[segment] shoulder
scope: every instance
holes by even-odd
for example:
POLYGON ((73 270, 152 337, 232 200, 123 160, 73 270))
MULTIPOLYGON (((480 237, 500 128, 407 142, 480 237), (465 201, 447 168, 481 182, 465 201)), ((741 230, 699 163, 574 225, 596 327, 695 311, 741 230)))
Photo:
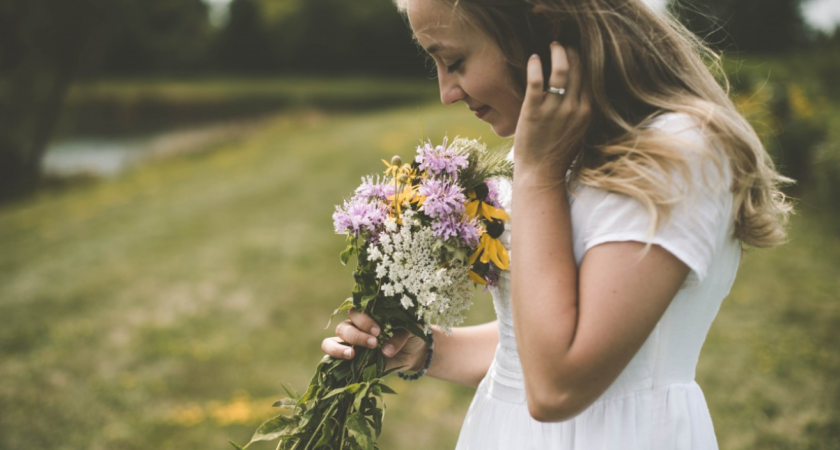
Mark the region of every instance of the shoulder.
POLYGON ((680 152, 687 156, 695 155, 699 156, 704 153, 714 153, 717 149, 714 140, 703 121, 698 118, 685 113, 677 112, 667 112, 657 116, 642 124, 641 127, 654 133, 659 137, 670 140, 672 145, 667 146, 680 152))
POLYGON ((731 211, 732 201, 730 173, 725 155, 715 143, 701 120, 687 114, 667 113, 656 117, 643 126, 646 141, 637 149, 641 162, 658 161, 636 172, 637 179, 628 178, 615 190, 583 185, 575 188, 572 217, 577 229, 581 253, 597 245, 617 241, 637 241, 659 245, 675 255, 692 269, 689 281, 693 284, 704 278, 720 241, 732 224, 731 211))
POLYGON ((666 112, 650 120, 644 127, 655 134, 654 140, 658 145, 657 151, 673 152, 672 156, 678 157, 686 170, 681 173, 672 169, 671 174, 681 187, 697 188, 705 190, 709 188, 721 188, 719 194, 728 191, 731 184, 731 174, 726 153, 720 145, 718 140, 702 119, 685 113, 677 112, 666 112))

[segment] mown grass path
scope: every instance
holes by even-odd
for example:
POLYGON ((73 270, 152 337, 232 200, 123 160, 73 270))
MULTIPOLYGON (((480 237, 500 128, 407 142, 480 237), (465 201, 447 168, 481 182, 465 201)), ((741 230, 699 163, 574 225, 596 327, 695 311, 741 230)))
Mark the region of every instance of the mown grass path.
MULTIPOLYGON (((379 158, 411 154, 422 129, 435 141, 458 134, 500 142, 486 125, 474 119, 465 109, 429 106, 396 109, 364 114, 327 115, 313 111, 280 116, 249 137, 191 156, 156 162, 133 170, 120 178, 43 193, 32 200, 0 208, 0 448, 85 449, 228 448, 227 438, 245 442, 255 427, 273 412, 269 406, 281 394, 280 381, 304 387, 320 355, 319 344, 334 328, 323 329, 329 314, 347 295, 352 285, 350 271, 337 262, 344 241, 333 233, 330 217, 334 206, 357 185, 361 175, 382 170, 379 158)), ((840 334, 840 239, 809 214, 794 219, 791 244, 776 250, 752 252, 746 256, 735 288, 724 304, 701 357, 697 380, 706 391, 722 449, 835 448, 840 428, 837 406, 840 334)), ((410 384, 397 379, 391 382, 401 395, 390 397, 381 447, 385 449, 452 449, 472 391, 429 379, 410 384)), ((478 296, 469 320, 474 324, 494 318, 488 297, 478 296)))

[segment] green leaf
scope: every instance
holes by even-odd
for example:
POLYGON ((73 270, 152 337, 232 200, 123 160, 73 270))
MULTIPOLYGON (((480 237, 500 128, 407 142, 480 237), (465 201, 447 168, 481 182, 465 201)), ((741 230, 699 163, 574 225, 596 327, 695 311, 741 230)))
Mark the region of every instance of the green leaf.
POLYGON ((348 360, 341 360, 347 363, 346 364, 342 364, 334 368, 330 373, 330 374, 336 381, 340 381, 346 378, 352 371, 352 362, 359 358, 354 358, 354 360, 346 361, 348 360))
POLYGON ((367 368, 363 371, 363 380, 368 383, 375 379, 376 377, 377 370, 377 366, 376 365, 372 365, 367 368))
POLYGON ((354 303, 353 302, 353 297, 344 300, 337 310, 336 308, 330 316, 327 324, 324 329, 330 328, 329 327, 333 318, 338 314, 349 310, 353 307, 354 303))
POLYGON ((414 335, 422 339, 427 343, 429 342, 428 336, 424 333, 423 329, 415 324, 411 323, 398 327, 404 329, 405 329, 414 335))
POLYGON ((298 420, 294 417, 283 415, 279 415, 266 421, 257 429, 248 445, 253 442, 262 441, 268 441, 276 439, 285 434, 290 434, 289 432, 295 429, 298 424, 298 420))
POLYGON ((306 392, 304 393, 302 397, 300 397, 298 401, 301 403, 305 403, 315 398, 316 396, 317 391, 319 390, 317 385, 310 385, 306 392))
POLYGON ((281 386, 288 395, 291 398, 296 400, 300 398, 300 394, 296 389, 291 386, 287 386, 283 383, 281 383, 281 386))
POLYGON ((338 388, 334 389, 322 398, 322 400, 327 399, 347 391, 348 387, 341 387, 343 388, 338 388))
POLYGON ((357 411, 361 411, 361 404, 367 394, 369 386, 366 382, 355 394, 354 406, 357 411))
POLYGON ((382 383, 377 383, 377 384, 383 393, 390 394, 396 394, 398 393, 388 386, 382 383))
POLYGON ((346 265, 349 260, 350 256, 357 253, 354 244, 349 244, 346 249, 340 253, 340 260, 342 264, 346 266, 346 265))
POLYGON ((367 386, 367 383, 353 383, 355 384, 347 385, 346 389, 348 393, 354 394, 364 387, 367 386))
POLYGON ((347 417, 345 424, 350 434, 363 450, 374 450, 374 445, 372 431, 368 422, 360 412, 356 412, 347 417))
POLYGON ((397 371, 401 370, 402 367, 394 367, 384 372, 383 372, 381 376, 381 378, 383 378, 392 373, 397 371))
POLYGON ((296 400, 292 398, 287 398, 279 400, 272 404, 272 407, 279 408, 277 407, 281 408, 294 409, 297 405, 297 400, 296 400))
POLYGON ((232 441, 228 440, 228 442, 232 445, 238 450, 245 450, 245 447, 242 446, 232 441))
POLYGON ((384 415, 384 411, 379 408, 374 408, 372 413, 373 419, 373 424, 377 439, 381 435, 382 425, 384 415))
POLYGON ((374 294, 370 294, 362 296, 360 301, 360 305, 362 310, 366 310, 368 303, 373 300, 377 297, 378 293, 372 293, 374 294))
MULTIPOLYGON (((328 419, 324 425, 323 430, 321 436, 315 444, 314 449, 322 448, 324 447, 331 448, 330 444, 336 427, 335 424, 328 419)), ((333 420, 335 419, 329 418, 333 420)))

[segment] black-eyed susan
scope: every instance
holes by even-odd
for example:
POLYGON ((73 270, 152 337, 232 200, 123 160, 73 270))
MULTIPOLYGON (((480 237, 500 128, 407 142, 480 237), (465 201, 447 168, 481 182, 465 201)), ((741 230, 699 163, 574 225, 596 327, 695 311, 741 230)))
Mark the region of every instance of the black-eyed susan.
POLYGON ((499 269, 505 270, 509 270, 509 256, 502 243, 498 239, 504 231, 504 223, 500 220, 492 220, 487 224, 485 233, 481 235, 478 247, 470 257, 469 264, 474 264, 477 259, 481 262, 486 264, 492 261, 499 269))
POLYGON ((503 210, 492 205, 487 202, 488 189, 486 184, 481 184, 469 192, 467 197, 471 200, 466 205, 465 213, 469 219, 480 217, 489 220, 510 220, 509 215, 503 210))

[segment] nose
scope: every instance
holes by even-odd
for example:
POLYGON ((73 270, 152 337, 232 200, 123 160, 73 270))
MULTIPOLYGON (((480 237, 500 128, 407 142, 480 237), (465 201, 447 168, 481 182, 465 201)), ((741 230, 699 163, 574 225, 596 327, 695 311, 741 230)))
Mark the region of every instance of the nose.
POLYGON ((463 99, 467 95, 457 82, 457 78, 448 73, 444 70, 439 70, 438 76, 441 101, 444 105, 449 105, 457 102, 463 99))

